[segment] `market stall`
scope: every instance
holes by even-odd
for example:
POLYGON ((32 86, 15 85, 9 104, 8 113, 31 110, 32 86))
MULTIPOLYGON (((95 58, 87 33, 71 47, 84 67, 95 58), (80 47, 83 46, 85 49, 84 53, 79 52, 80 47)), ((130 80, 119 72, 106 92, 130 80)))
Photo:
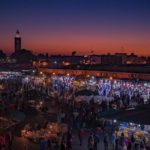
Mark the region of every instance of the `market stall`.
POLYGON ((48 123, 46 127, 47 128, 42 128, 38 130, 30 130, 30 129, 25 127, 21 132, 21 135, 26 138, 29 139, 34 142, 38 143, 41 138, 45 138, 43 139, 48 140, 49 138, 57 143, 59 142, 59 138, 58 134, 60 134, 67 133, 68 129, 68 126, 65 124, 52 123, 48 123))
POLYGON ((141 127, 143 126, 138 124, 133 123, 129 123, 121 122, 119 125, 119 129, 120 130, 116 131, 116 135, 119 137, 121 137, 121 134, 124 133, 124 136, 127 138, 131 139, 132 134, 133 135, 135 139, 135 143, 139 144, 137 143, 139 143, 144 139, 146 143, 146 144, 150 144, 150 133, 143 127, 145 126, 141 127))

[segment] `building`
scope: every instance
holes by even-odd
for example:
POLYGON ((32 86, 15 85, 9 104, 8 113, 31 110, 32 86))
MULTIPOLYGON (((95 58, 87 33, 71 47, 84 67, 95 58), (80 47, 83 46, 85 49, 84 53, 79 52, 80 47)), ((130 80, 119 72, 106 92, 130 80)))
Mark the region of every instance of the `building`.
POLYGON ((101 64, 101 55, 91 55, 91 58, 92 64, 101 64))
POLYGON ((133 53, 131 53, 131 54, 127 56, 126 60, 126 64, 138 64, 138 56, 133 53))
POLYGON ((119 65, 123 64, 123 61, 122 56, 118 55, 109 54, 109 53, 106 55, 101 55, 101 64, 106 65, 119 65))
POLYGON ((55 55, 51 55, 53 56, 49 57, 49 66, 54 67, 55 68, 64 66, 77 65, 81 63, 82 61, 83 63, 84 57, 85 56, 67 56, 55 55))
POLYGON ((120 56, 122 60, 122 64, 126 64, 127 58, 127 53, 115 53, 116 56, 120 56))
POLYGON ((85 54, 84 59, 81 59, 83 60, 79 63, 87 65, 97 64, 101 64, 101 55, 92 55, 86 56, 85 54))
POLYGON ((16 33, 14 40, 14 42, 15 52, 21 50, 21 38, 19 30, 17 30, 16 33))

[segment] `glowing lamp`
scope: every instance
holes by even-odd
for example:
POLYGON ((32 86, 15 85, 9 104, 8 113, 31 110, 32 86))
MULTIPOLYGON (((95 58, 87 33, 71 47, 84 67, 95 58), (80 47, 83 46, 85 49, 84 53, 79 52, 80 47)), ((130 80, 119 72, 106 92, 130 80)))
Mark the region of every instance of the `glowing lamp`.
POLYGON ((88 79, 90 76, 91 75, 87 75, 88 79))
POLYGON ((113 80, 113 77, 109 77, 110 80, 113 80))
POLYGON ((113 120, 114 123, 118 122, 116 121, 118 120, 113 120))
POLYGON ((133 124, 131 121, 130 123, 131 127, 133 124))

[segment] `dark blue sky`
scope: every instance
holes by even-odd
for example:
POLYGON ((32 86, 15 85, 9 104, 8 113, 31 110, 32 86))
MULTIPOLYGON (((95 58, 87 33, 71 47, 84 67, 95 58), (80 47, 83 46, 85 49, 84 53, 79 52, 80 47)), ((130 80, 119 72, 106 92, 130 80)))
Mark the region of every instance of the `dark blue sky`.
POLYGON ((23 40, 23 48, 31 49, 35 51, 39 51, 43 50, 44 52, 48 51, 50 53, 66 53, 70 52, 75 49, 80 53, 89 53, 92 48, 96 53, 113 52, 119 51, 124 46, 124 52, 136 52, 140 54, 150 54, 150 0, 0 0, 0 48, 6 50, 13 50, 13 38, 15 34, 16 29, 20 29, 23 40))

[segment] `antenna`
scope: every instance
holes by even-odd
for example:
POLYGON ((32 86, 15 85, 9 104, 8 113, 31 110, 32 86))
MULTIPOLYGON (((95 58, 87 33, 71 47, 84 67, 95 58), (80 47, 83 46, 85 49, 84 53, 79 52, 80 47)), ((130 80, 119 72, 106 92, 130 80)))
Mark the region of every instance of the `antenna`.
POLYGON ((124 46, 121 46, 121 50, 120 48, 121 53, 124 53, 124 46))

